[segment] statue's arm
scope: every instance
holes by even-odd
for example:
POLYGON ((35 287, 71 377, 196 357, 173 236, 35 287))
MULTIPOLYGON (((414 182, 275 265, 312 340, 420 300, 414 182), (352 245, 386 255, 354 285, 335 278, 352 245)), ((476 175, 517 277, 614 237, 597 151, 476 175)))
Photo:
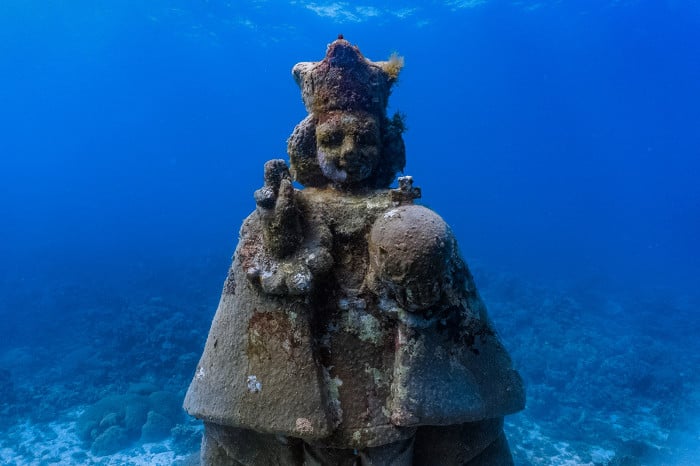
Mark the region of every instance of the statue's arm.
POLYGON ((263 243, 266 250, 273 257, 281 259, 295 252, 302 242, 301 221, 300 214, 295 201, 294 191, 289 170, 285 162, 280 159, 267 161, 264 168, 264 186, 258 190, 254 194, 263 229, 263 243))
POLYGON ((261 287, 263 292, 274 295, 302 295, 310 292, 314 282, 314 276, 326 272, 332 264, 332 258, 330 254, 330 234, 327 230, 327 226, 315 218, 305 218, 310 216, 300 207, 287 165, 282 159, 268 161, 265 165, 264 174, 264 186, 255 192, 257 219, 259 223, 259 234, 246 240, 252 244, 247 250, 255 251, 254 259, 247 261, 255 265, 247 268, 247 275, 250 281, 261 287))

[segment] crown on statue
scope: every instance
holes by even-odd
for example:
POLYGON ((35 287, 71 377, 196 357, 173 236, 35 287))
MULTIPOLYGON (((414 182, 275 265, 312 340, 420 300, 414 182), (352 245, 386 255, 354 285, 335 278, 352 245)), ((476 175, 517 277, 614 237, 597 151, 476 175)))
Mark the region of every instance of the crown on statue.
POLYGON ((358 47, 351 44, 341 36, 328 46, 325 58, 318 62, 301 62, 294 66, 292 72, 295 80, 301 89, 303 101, 308 112, 317 115, 332 111, 364 111, 379 115, 385 114, 391 87, 396 80, 403 63, 403 58, 394 55, 387 61, 372 62, 362 55, 358 47))

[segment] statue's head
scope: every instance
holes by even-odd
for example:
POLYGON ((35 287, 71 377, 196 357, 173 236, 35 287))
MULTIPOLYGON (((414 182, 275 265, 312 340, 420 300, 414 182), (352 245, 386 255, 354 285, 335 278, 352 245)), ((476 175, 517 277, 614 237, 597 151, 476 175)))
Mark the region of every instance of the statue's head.
POLYGON ((349 189, 361 187, 376 188, 386 188, 405 164, 405 149, 402 137, 403 125, 401 117, 397 114, 390 120, 385 114, 391 86, 395 82, 402 63, 397 56, 386 62, 372 62, 363 57, 359 50, 341 37, 328 46, 326 57, 321 62, 302 62, 293 67, 293 75, 302 92, 302 97, 309 115, 298 124, 288 141, 291 171, 296 181, 306 186, 322 187, 328 185, 349 189))

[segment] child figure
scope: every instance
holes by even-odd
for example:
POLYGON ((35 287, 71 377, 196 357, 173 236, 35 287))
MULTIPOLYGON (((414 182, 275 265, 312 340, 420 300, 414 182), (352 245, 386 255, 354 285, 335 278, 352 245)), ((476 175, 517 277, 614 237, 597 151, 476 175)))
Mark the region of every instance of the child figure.
POLYGON ((341 37, 329 45, 324 61, 299 63, 292 69, 309 115, 297 126, 288 142, 290 168, 280 159, 265 163, 264 186, 255 193, 257 207, 241 227, 240 239, 201 360, 185 399, 185 410, 206 423, 201 456, 203 465, 509 465, 513 463, 502 428, 504 415, 522 410, 525 402, 523 384, 491 325, 468 268, 460 256, 453 233, 441 217, 429 209, 412 203, 420 194, 409 176, 400 178, 398 190, 388 187, 405 163, 401 118, 385 116, 390 88, 398 76, 400 61, 372 62, 363 57, 359 50, 341 37), (306 188, 294 190, 292 179, 306 188))

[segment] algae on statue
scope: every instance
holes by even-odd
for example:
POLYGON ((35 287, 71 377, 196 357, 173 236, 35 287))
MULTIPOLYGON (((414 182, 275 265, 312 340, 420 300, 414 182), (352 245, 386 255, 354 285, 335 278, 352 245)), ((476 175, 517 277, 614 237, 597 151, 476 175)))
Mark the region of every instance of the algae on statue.
POLYGON ((204 465, 334 465, 338 464, 409 465, 507 465, 513 463, 502 428, 504 415, 522 410, 525 400, 522 382, 495 332, 450 228, 438 214, 413 202, 422 195, 410 176, 399 178, 399 189, 388 188, 405 163, 402 118, 386 116, 389 93, 403 63, 397 56, 389 62, 372 62, 341 37, 329 45, 323 61, 298 63, 292 70, 309 115, 297 125, 288 141, 289 168, 283 160, 268 161, 264 168, 264 186, 255 193, 256 209, 243 223, 238 244, 206 345, 184 403, 188 413, 205 421, 201 458, 204 465), (294 189, 292 181, 300 183, 305 189, 294 189))

